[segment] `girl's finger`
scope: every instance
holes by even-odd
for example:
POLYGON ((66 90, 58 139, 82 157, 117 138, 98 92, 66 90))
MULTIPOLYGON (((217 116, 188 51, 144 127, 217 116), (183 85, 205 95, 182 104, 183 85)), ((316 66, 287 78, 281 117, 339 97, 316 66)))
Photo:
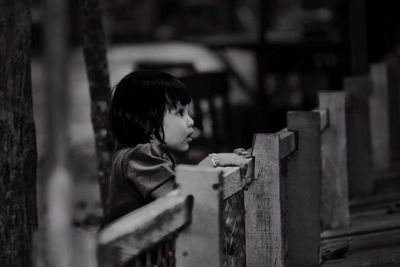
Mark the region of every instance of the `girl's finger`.
POLYGON ((243 148, 235 148, 233 152, 238 155, 245 156, 243 155, 247 155, 247 151, 243 148))

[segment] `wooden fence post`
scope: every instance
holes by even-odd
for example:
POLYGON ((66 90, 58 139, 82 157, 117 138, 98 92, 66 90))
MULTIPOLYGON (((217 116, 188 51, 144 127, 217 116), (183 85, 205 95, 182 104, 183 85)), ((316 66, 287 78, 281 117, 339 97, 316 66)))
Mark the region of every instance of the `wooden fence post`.
POLYGON ((254 134, 252 151, 255 158, 255 179, 245 192, 246 228, 246 259, 248 267, 267 266, 286 266, 286 255, 287 253, 285 224, 286 226, 286 200, 284 179, 282 170, 279 161, 293 151, 295 146, 294 141, 294 134, 287 132, 282 132, 274 134, 254 134))
POLYGON ((348 180, 347 155, 346 124, 346 94, 343 92, 319 92, 319 109, 327 109, 329 119, 328 126, 321 134, 322 179, 321 198, 321 220, 323 229, 330 229, 349 225, 350 221, 349 211, 348 180))
POLYGON ((371 147, 371 140, 369 116, 369 98, 372 88, 372 83, 368 77, 360 76, 346 78, 344 82, 344 87, 350 101, 346 120, 348 143, 348 160, 349 182, 349 189, 350 197, 372 194, 373 186, 372 166, 371 147))
POLYGON ((373 64, 370 67, 370 76, 373 84, 373 88, 369 103, 370 105, 370 125, 371 133, 372 155, 374 170, 381 171, 390 169, 390 138, 389 115, 388 81, 387 66, 385 62, 373 64))
POLYGON ((288 266, 305 266, 310 267, 319 265, 320 232, 321 173, 320 125, 320 115, 316 112, 287 112, 287 124, 288 130, 296 133, 297 139, 297 147, 296 152, 291 155, 287 163, 287 173, 288 217, 288 266))
POLYGON ((178 165, 176 169, 177 173, 176 179, 183 194, 194 196, 194 205, 192 215, 192 223, 180 233, 176 243, 176 267, 198 266, 217 267, 222 266, 224 257, 223 247, 223 215, 222 174, 221 170, 209 168, 202 168, 184 165, 178 165))

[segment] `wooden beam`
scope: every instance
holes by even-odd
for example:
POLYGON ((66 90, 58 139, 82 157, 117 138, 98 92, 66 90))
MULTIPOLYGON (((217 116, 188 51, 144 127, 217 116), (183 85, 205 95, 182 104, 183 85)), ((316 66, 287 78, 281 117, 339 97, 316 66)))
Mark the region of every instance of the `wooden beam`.
POLYGON ((220 168, 223 172, 223 186, 224 184, 223 193, 223 198, 226 199, 244 188, 254 180, 254 158, 251 158, 247 166, 243 167, 243 171, 238 167, 226 167, 220 168))
POLYGON ((369 114, 369 99, 372 89, 372 84, 369 78, 364 76, 347 77, 344 82, 344 87, 350 101, 347 109, 346 126, 348 142, 348 155, 349 187, 350 197, 371 194, 373 187, 372 165, 371 148, 371 140, 369 114))
POLYGON ((287 248, 288 258, 288 266, 318 266, 319 262, 320 232, 320 212, 321 190, 321 171, 320 128, 320 114, 315 112, 297 111, 287 113, 287 124, 288 130, 296 132, 297 136, 297 148, 296 152, 292 154, 287 162, 287 172, 286 183, 288 202, 287 208, 288 216, 287 226, 288 230, 288 244, 287 248))
POLYGON ((178 165, 176 169, 177 173, 176 179, 183 194, 193 196, 194 200, 194 205, 191 225, 183 230, 180 234, 176 242, 176 267, 199 266, 207 266, 211 267, 222 266, 223 262, 223 217, 223 195, 222 191, 223 187, 222 171, 212 168, 203 168, 185 165, 178 165))
POLYGON ((349 209, 348 182, 347 151, 346 126, 346 92, 338 92, 327 91, 319 93, 319 107, 322 109, 327 109, 329 113, 329 125, 321 135, 322 186, 321 193, 321 223, 323 229, 330 229, 340 227, 348 226, 350 222, 349 209))
POLYGON ((255 159, 255 181, 249 185, 248 190, 244 191, 246 216, 245 218, 246 232, 246 260, 247 266, 285 266, 285 229, 283 225, 285 221, 285 214, 286 200, 282 194, 284 183, 281 177, 280 160, 280 138, 278 134, 255 134, 253 140, 253 145, 252 152, 255 159))
POLYGON ((175 194, 171 194, 160 198, 139 209, 132 212, 120 218, 99 232, 98 239, 98 258, 99 266, 103 267, 121 265, 133 259, 141 253, 159 242, 163 239, 189 223, 191 218, 191 212, 193 200, 191 197, 183 196, 175 194))
POLYGON ((279 136, 279 145, 280 159, 284 159, 285 158, 296 150, 296 136, 294 132, 291 132, 286 129, 284 129, 280 131, 276 134, 279 136))

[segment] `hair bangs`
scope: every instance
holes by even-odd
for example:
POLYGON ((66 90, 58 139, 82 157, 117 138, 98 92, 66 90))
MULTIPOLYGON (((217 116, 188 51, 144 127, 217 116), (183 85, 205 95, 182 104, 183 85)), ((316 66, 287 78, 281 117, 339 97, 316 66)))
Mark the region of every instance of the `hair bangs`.
POLYGON ((166 88, 165 92, 166 106, 168 110, 175 109, 179 106, 177 104, 186 105, 190 103, 192 99, 183 83, 182 84, 179 80, 177 83, 175 83, 173 87, 166 88))

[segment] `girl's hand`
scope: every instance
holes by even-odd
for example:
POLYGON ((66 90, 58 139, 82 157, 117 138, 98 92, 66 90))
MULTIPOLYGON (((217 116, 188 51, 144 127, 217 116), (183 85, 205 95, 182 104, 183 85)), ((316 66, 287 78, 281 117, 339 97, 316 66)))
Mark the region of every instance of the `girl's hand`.
POLYGON ((209 158, 211 162, 214 167, 220 167, 237 166, 242 167, 248 164, 250 160, 249 158, 245 158, 244 155, 239 155, 235 153, 214 153, 209 155, 209 158))
POLYGON ((209 167, 221 167, 236 166, 243 167, 248 164, 250 160, 248 157, 248 153, 245 149, 241 148, 234 149, 234 153, 213 153, 201 161, 198 165, 198 166, 209 167))

